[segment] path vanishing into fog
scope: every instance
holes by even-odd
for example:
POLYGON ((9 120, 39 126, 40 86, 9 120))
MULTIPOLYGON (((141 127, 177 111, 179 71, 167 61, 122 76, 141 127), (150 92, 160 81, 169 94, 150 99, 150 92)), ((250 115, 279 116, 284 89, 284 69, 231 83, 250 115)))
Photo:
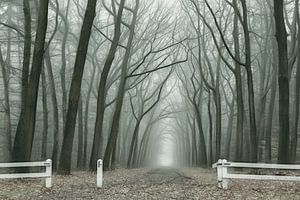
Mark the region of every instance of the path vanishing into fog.
POLYGON ((231 181, 229 190, 224 190, 217 188, 215 171, 208 169, 204 169, 194 168, 190 169, 186 168, 182 169, 166 168, 147 169, 133 169, 132 170, 118 169, 116 171, 104 173, 104 186, 100 189, 96 189, 95 174, 86 172, 75 172, 70 176, 54 176, 53 185, 52 189, 46 189, 41 181, 37 180, 13 180, 0 182, 0 199, 71 199, 83 199, 120 200, 135 199, 137 200, 146 199, 243 199, 300 199, 300 184, 289 182, 241 181, 231 181))

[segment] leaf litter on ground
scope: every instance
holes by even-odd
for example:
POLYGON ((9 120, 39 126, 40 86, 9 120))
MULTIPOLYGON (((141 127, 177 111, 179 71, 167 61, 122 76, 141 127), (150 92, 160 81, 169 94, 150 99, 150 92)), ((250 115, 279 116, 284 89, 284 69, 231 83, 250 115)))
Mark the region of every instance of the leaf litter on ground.
POLYGON ((45 188, 44 180, 34 179, 24 179, 0 180, 0 199, 20 199, 24 200, 39 199, 76 199, 123 200, 131 199, 135 200, 146 199, 203 199, 207 200, 214 199, 257 199, 272 200, 277 199, 300 200, 300 182, 276 181, 260 181, 238 180, 230 180, 228 190, 224 190, 217 187, 216 175, 215 171, 209 169, 191 168, 176 169, 168 168, 148 169, 142 168, 128 170, 124 169, 120 169, 110 172, 104 172, 104 177, 103 188, 96 188, 96 174, 89 172, 81 171, 72 173, 72 175, 68 176, 57 175, 53 176, 53 187, 50 189, 45 188))

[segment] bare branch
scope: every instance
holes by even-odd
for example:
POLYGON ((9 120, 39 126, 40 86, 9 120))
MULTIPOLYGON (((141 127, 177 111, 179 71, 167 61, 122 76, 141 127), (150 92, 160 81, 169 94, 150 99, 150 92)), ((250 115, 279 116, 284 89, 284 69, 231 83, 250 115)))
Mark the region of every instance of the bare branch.
POLYGON ((188 53, 187 56, 185 60, 181 60, 176 62, 165 65, 161 67, 156 68, 151 70, 140 73, 134 74, 127 76, 127 78, 129 78, 143 75, 155 72, 155 71, 159 71, 159 70, 167 68, 178 64, 185 63, 188 59, 188 53))
POLYGON ((0 22, 0 25, 2 25, 9 28, 14 30, 23 37, 25 37, 24 33, 22 32, 24 31, 22 31, 16 27, 12 25, 7 24, 2 22, 0 22))

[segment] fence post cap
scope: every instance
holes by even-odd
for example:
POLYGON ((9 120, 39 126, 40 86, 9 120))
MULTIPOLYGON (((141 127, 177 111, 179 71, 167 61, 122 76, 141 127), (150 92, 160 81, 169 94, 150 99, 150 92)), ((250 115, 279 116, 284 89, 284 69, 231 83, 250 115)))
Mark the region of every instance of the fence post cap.
POLYGON ((47 159, 46 162, 52 162, 52 160, 51 159, 47 159))
POLYGON ((100 164, 102 164, 102 159, 98 159, 97 162, 100 164))

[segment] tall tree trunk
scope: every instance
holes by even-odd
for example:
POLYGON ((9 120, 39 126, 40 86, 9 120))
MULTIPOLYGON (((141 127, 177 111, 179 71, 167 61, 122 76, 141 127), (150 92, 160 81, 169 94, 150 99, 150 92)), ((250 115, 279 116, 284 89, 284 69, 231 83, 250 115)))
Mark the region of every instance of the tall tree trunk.
POLYGON ((8 65, 6 65, 10 63, 10 59, 8 56, 6 59, 6 63, 4 60, 2 54, 1 45, 0 48, 0 62, 2 75, 3 79, 4 91, 4 98, 5 118, 4 116, 5 129, 1 135, 2 137, 3 135, 3 141, 2 141, 5 146, 3 152, 3 157, 1 160, 1 162, 9 162, 11 159, 12 155, 11 132, 11 115, 10 106, 9 87, 9 74, 7 73, 7 69, 8 65))
POLYGON ((138 142, 138 138, 139 128, 141 121, 141 119, 138 119, 135 125, 135 127, 133 133, 132 139, 130 144, 130 148, 127 162, 127 168, 132 168, 133 164, 134 150, 135 152, 134 148, 137 142, 138 142))
POLYGON ((198 127, 199 133, 199 150, 200 148, 199 157, 199 163, 201 167, 207 167, 207 150, 205 138, 202 123, 202 118, 200 109, 196 103, 197 102, 194 102, 194 106, 196 117, 196 119, 198 127))
MULTIPOLYGON (((275 38, 273 38, 272 41, 272 65, 273 71, 272 76, 271 87, 270 96, 270 100, 268 110, 268 116, 267 118, 268 120, 266 124, 266 162, 271 162, 272 160, 272 130, 274 111, 276 94, 277 92, 277 85, 278 65, 278 49, 275 38)), ((274 17, 270 16, 272 23, 271 21, 271 25, 272 33, 276 34, 275 33, 275 24, 274 17)), ((274 9, 272 8, 268 8, 272 10, 274 9)))
MULTIPOLYGON (((218 57, 217 61, 216 72, 214 76, 214 74, 212 65, 209 57, 206 50, 205 49, 206 43, 205 38, 203 35, 202 39, 202 45, 204 57, 206 61, 208 66, 208 70, 211 78, 211 84, 210 86, 204 75, 201 64, 200 59, 201 61, 201 51, 200 47, 201 43, 199 38, 198 41, 199 51, 198 56, 198 60, 201 72, 201 77, 203 78, 205 85, 209 88, 207 89, 213 91, 213 96, 215 107, 215 127, 216 147, 215 156, 211 155, 210 155, 212 159, 219 159, 221 155, 221 148, 222 128, 221 130, 222 125, 221 100, 219 86, 220 77, 221 57, 218 57)), ((199 34, 200 24, 199 26, 200 21, 198 21, 198 37, 201 37, 200 32, 199 34)), ((204 36, 205 34, 205 24, 203 27, 203 34, 204 36)), ((213 162, 217 160, 213 160, 209 162, 213 162)), ((211 141, 209 143, 213 141, 211 139, 211 141)))
MULTIPOLYGON (((31 20, 30 5, 29 0, 23 0, 24 23, 25 24, 24 31, 25 29, 24 40, 23 63, 22 69, 21 88, 21 108, 20 117, 25 115, 24 114, 25 108, 26 95, 28 87, 29 74, 29 70, 31 50, 31 20)), ((18 149, 19 144, 17 143, 22 140, 20 134, 16 134, 13 149, 18 149)), ((13 160, 17 162, 17 155, 15 155, 16 151, 14 150, 13 151, 13 160)), ((21 125, 21 120, 19 120, 17 128, 21 125)))
MULTIPOLYGON (((216 152, 215 157, 212 156, 213 161, 211 162, 217 161, 221 156, 221 147, 222 143, 221 138, 222 134, 221 129, 222 129, 221 125, 222 121, 222 114, 221 103, 221 99, 219 89, 219 84, 217 84, 216 88, 213 92, 213 96, 215 104, 216 114, 215 112, 216 124, 215 122, 216 128, 215 126, 216 130, 216 152)), ((216 81, 219 82, 219 80, 216 81)), ((217 73, 219 73, 218 71, 217 73)))
MULTIPOLYGON (((258 105, 256 106, 256 110, 258 114, 257 121, 257 125, 258 129, 257 130, 258 152, 258 161, 264 161, 264 152, 266 145, 265 146, 266 122, 266 114, 267 100, 268 88, 271 86, 269 82, 271 78, 272 73, 270 73, 272 69, 272 56, 269 55, 272 49, 272 39, 267 37, 262 39, 262 43, 260 46, 261 51, 260 58, 259 62, 261 63, 259 66, 259 84, 258 105)), ((265 4, 260 10, 261 14, 266 13, 266 14, 261 20, 262 27, 260 35, 268 35, 272 34, 272 22, 268 22, 270 21, 269 15, 269 11, 265 4)))
POLYGON ((143 134, 147 134, 144 136, 146 136, 143 145, 144 143, 143 147, 143 150, 141 152, 140 161, 141 165, 143 163, 145 165, 146 165, 147 159, 147 155, 149 152, 150 138, 153 126, 146 126, 150 128, 146 129, 145 133, 143 134))
MULTIPOLYGON (((212 121, 211 104, 211 99, 210 92, 208 92, 208 101, 207 106, 208 112, 209 128, 209 143, 208 141, 209 145, 209 165, 211 166, 213 162, 213 145, 212 147, 213 143, 213 134, 212 129, 213 129, 212 125, 212 121)), ((217 154, 216 157, 218 159, 220 158, 217 154)))
POLYGON ((25 109, 26 91, 27 93, 29 74, 29 70, 31 54, 31 12, 29 0, 23 0, 24 23, 25 26, 24 27, 25 32, 24 35, 24 41, 23 60, 22 72, 21 85, 21 116, 25 109))
MULTIPOLYGON (((141 166, 143 161, 142 160, 142 156, 143 158, 145 154, 144 153, 145 151, 146 141, 148 141, 149 136, 149 132, 151 132, 151 129, 153 125, 151 121, 152 121, 155 111, 156 110, 152 110, 150 114, 150 116, 148 120, 149 120, 147 124, 143 135, 142 136, 139 149, 138 160, 140 166, 141 166)), ((131 121, 130 122, 131 124, 131 121)), ((125 141, 126 143, 126 140, 125 141)))
POLYGON ((234 97, 233 97, 231 102, 230 105, 230 112, 227 126, 226 135, 225 152, 225 158, 229 160, 230 160, 231 141, 233 121, 234 117, 234 103, 235 105, 234 97))
POLYGON ((285 26, 284 15, 283 11, 284 7, 283 0, 274 0, 274 11, 276 30, 276 36, 278 48, 279 49, 278 54, 278 73, 279 95, 279 124, 280 130, 279 134, 278 155, 278 163, 288 163, 289 161, 289 119, 289 73, 287 51, 287 35, 285 26))
MULTIPOLYGON (((0 134, 1 140, 0 138, 1 143, 3 146, 3 154, 1 160, 0 158, 0 162, 7 162, 11 161, 12 157, 12 148, 11 131, 12 127, 11 122, 10 96, 10 77, 11 59, 11 29, 8 29, 7 32, 7 46, 5 62, 2 53, 1 44, 0 47, 0 63, 2 75, 4 90, 4 129, 0 134)), ((13 2, 9 2, 11 3, 8 3, 8 11, 7 9, 8 16, 7 23, 11 25, 12 21, 11 18, 13 14, 12 7, 13 2)))
POLYGON ((127 124, 127 129, 126 127, 124 134, 123 132, 122 137, 123 147, 121 151, 120 149, 120 156, 119 154, 120 158, 119 156, 120 163, 122 166, 126 166, 127 162, 128 148, 127 136, 128 136, 130 131, 129 131, 131 127, 131 122, 132 124, 133 118, 131 117, 128 119, 129 121, 126 120, 127 124))
POLYGON ((41 156, 42 160, 46 160, 47 156, 47 149, 48 139, 47 141, 48 133, 48 114, 47 97, 47 87, 45 70, 45 66, 43 63, 42 73, 41 71, 42 87, 42 98, 43 116, 43 125, 42 142, 42 149, 41 156))
POLYGON ((62 19, 64 23, 64 29, 61 48, 61 55, 62 63, 60 73, 61 84, 62 94, 62 122, 63 126, 62 130, 65 130, 66 117, 67 111, 67 98, 66 79, 66 64, 67 66, 66 57, 66 50, 67 40, 69 32, 69 28, 68 17, 70 0, 68 0, 67 3, 66 7, 66 11, 65 15, 61 15, 62 19))
POLYGON ((101 141, 102 136, 103 132, 103 121, 105 109, 106 97, 106 88, 107 78, 109 74, 115 55, 117 49, 121 34, 121 27, 122 15, 125 2, 125 0, 121 0, 120 3, 118 13, 116 17, 115 22, 114 37, 110 47, 109 53, 108 54, 101 74, 99 87, 98 92, 97 105, 97 109, 95 125, 94 132, 93 143, 91 155, 90 162, 89 166, 90 170, 95 171, 96 169, 96 165, 97 159, 98 159, 103 155, 99 155, 100 149, 102 148, 101 141))
POLYGON ((41 0, 39 4, 38 16, 37 31, 34 49, 32 66, 27 90, 26 95, 25 108, 24 113, 21 112, 16 134, 14 147, 13 152, 14 160, 21 161, 29 161, 31 158, 31 153, 34 135, 36 116, 37 101, 39 84, 40 76, 42 68, 43 57, 44 53, 44 47, 47 27, 48 15, 48 0, 41 0))
MULTIPOLYGON (((4 87, 5 91, 5 116, 6 128, 6 132, 8 148, 8 155, 7 153, 8 160, 11 160, 12 156, 12 148, 11 131, 12 127, 11 123, 11 119, 10 100, 9 87, 10 83, 10 79, 9 77, 10 73, 5 68, 6 66, 9 70, 10 68, 12 63, 11 60, 11 46, 12 48, 11 41, 11 29, 8 29, 8 34, 7 49, 5 65, 3 69, 2 70, 4 76, 3 77, 4 87)), ((8 13, 8 23, 10 24, 12 21, 12 17, 13 13, 12 7, 12 3, 9 4, 8 13)))
MULTIPOLYGON (((270 101, 268 111, 268 120, 266 126, 266 162, 271 162, 272 160, 272 128, 274 111, 276 94, 277 88, 276 80, 277 72, 277 61, 274 62, 273 65, 273 70, 274 70, 272 79, 270 95, 270 101)), ((277 55, 277 49, 276 51, 275 49, 272 51, 276 52, 276 54, 275 54, 273 53, 274 56, 277 55)), ((275 60, 276 60, 276 58, 275 56, 274 59, 275 60)))
POLYGON ((77 168, 79 169, 83 169, 83 113, 82 98, 81 96, 79 101, 78 120, 78 138, 78 145, 77 162, 77 168))
POLYGON ((260 104, 258 112, 259 110, 258 124, 259 130, 257 136, 258 145, 257 156, 258 161, 262 161, 263 159, 263 150, 265 146, 264 142, 265 134, 265 113, 267 96, 266 94, 262 94, 262 96, 260 96, 260 104))
POLYGON ((88 127, 89 110, 90 98, 94 83, 96 70, 96 63, 93 62, 92 64, 93 66, 91 77, 89 85, 89 87, 86 98, 85 102, 84 119, 84 136, 83 153, 83 167, 86 168, 87 160, 87 145, 88 135, 89 125, 88 127))
POLYGON ((187 125, 186 126, 185 130, 187 130, 183 132, 185 132, 186 140, 186 159, 188 163, 189 168, 190 167, 192 166, 191 164, 191 160, 190 151, 189 149, 191 145, 190 142, 190 138, 189 129, 187 125))
POLYGON ((245 46, 246 66, 247 79, 248 93, 249 115, 250 122, 250 126, 251 156, 251 161, 253 162, 257 162, 257 141, 256 132, 257 132, 256 128, 255 109, 254 94, 254 90, 252 72, 251 61, 251 44, 249 31, 248 24, 248 18, 246 0, 241 0, 243 11, 243 26, 245 41, 245 46))
POLYGON ((63 142, 58 171, 61 174, 70 174, 71 164, 72 151, 74 135, 79 100, 82 80, 84 68, 88 47, 93 21, 95 17, 95 12, 96 4, 97 0, 88 0, 88 1, 82 26, 80 36, 74 67, 72 79, 69 96, 68 110, 64 132, 63 142))
POLYGON ((54 77, 53 73, 51 60, 49 52, 49 47, 47 50, 46 48, 45 56, 44 56, 48 74, 48 80, 50 89, 53 117, 53 139, 52 158, 52 168, 55 173, 57 169, 58 152, 59 144, 59 117, 58 104, 57 100, 55 84, 54 77))
MULTIPOLYGON (((187 123, 190 128, 191 132, 191 146, 190 144, 189 149, 191 161, 190 163, 191 167, 197 167, 198 163, 197 162, 197 160, 199 160, 197 157, 197 139, 196 134, 197 136, 196 125, 196 121, 195 116, 189 117, 189 115, 187 115, 187 123)), ((199 153, 201 153, 200 151, 199 153)), ((198 161, 200 162, 202 161, 198 161)), ((202 163, 199 163, 200 164, 202 163)))
MULTIPOLYGON (((300 26, 299 9, 297 9, 296 14, 296 18, 298 26, 298 53, 297 62, 296 77, 296 81, 294 91, 295 89, 294 109, 294 113, 293 130, 292 135, 291 133, 290 160, 291 162, 295 162, 296 161, 296 157, 298 138, 298 130, 299 118, 300 98, 300 26)), ((296 8, 299 8, 299 0, 296 0, 296 8)))
MULTIPOLYGON (((236 138, 235 159, 237 161, 242 161, 243 157, 243 150, 244 130, 244 109, 243 94, 243 90, 241 74, 241 67, 239 63, 235 62, 235 74, 234 72, 235 77, 236 91, 237 113, 236 138)), ((234 46, 235 56, 237 60, 240 60, 240 51, 239 36, 238 21, 238 17, 236 13, 235 12, 234 19, 234 26, 233 35, 235 35, 234 40, 234 46)))
POLYGON ((135 31, 135 26, 136 24, 139 5, 139 0, 136 0, 135 3, 136 3, 133 15, 131 24, 129 28, 130 33, 129 36, 127 43, 126 50, 123 61, 121 65, 121 76, 119 84, 118 89, 116 100, 116 105, 115 110, 113 115, 113 119, 112 123, 107 146, 105 151, 104 160, 104 169, 106 170, 114 168, 114 159, 113 159, 116 146, 116 142, 118 137, 119 129, 119 124, 123 102, 125 90, 127 71, 127 67, 130 60, 131 49, 135 31))

